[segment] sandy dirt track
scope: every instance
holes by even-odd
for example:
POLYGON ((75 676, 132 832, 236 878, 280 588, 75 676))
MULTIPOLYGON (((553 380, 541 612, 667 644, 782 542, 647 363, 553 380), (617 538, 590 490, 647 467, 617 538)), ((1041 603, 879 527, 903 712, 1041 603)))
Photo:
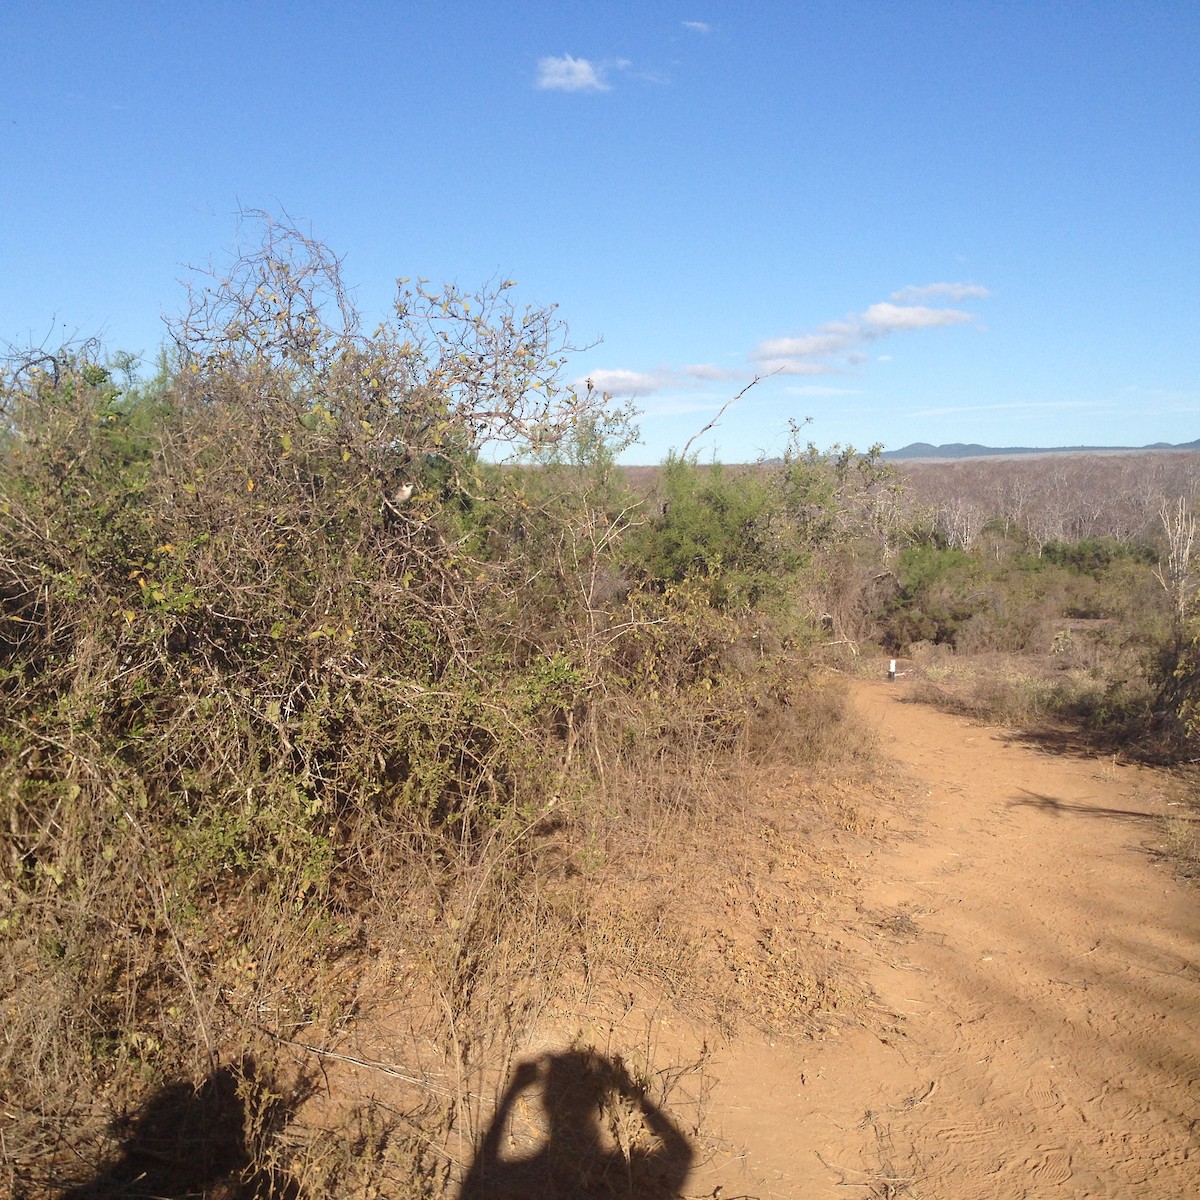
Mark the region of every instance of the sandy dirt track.
POLYGON ((880 753, 894 760, 912 804, 887 816, 896 837, 864 867, 860 908, 845 930, 829 933, 870 981, 877 998, 873 1030, 853 1029, 814 1045, 789 1049, 746 1038, 722 1056, 712 1102, 726 1149, 689 1180, 688 1195, 776 1197, 915 1197, 931 1200, 1094 1198, 1172 1200, 1200 1195, 1200 895, 1152 852, 1162 841, 1161 817, 1172 811, 1160 776, 1148 770, 1033 748, 997 731, 907 701, 904 683, 854 684, 854 703, 880 731, 880 753))

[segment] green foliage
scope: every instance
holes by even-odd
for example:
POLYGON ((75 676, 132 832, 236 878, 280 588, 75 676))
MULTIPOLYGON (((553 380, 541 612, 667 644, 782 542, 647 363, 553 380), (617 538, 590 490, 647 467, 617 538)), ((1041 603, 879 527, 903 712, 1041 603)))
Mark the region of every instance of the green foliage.
POLYGON ((1075 543, 1049 542, 1042 549, 1040 561, 1066 567, 1078 573, 1086 573, 1098 577, 1117 561, 1126 560, 1145 565, 1155 565, 1158 557, 1153 547, 1142 545, 1133 545, 1107 538, 1085 539, 1075 543))
POLYGON ((983 573, 979 560, 959 550, 943 549, 925 544, 906 548, 899 556, 897 571, 900 591, 891 602, 886 621, 885 646, 892 651, 916 641, 953 644, 961 628, 987 600, 979 587, 983 573))
POLYGON ((1122 632, 1103 635, 1113 647, 1130 639, 1150 648, 1164 637, 1167 612, 1142 552, 1126 548, 1083 543, 1076 554, 1063 547, 1056 556, 1038 558, 1024 554, 1014 545, 1012 554, 981 555, 925 543, 901 551, 896 566, 897 589, 879 610, 880 641, 891 651, 902 651, 915 642, 943 644, 972 651, 1047 652, 1072 622, 1103 622, 1122 632))
MULTIPOLYGON (((142 783, 156 853, 197 893, 216 876, 249 882, 265 870, 282 897, 324 894, 339 852, 380 814, 448 826, 471 837, 536 783, 543 707, 569 708, 583 677, 570 666, 539 676, 502 630, 512 611, 538 607, 524 564, 493 542, 492 531, 510 526, 523 504, 509 477, 481 463, 481 447, 499 437, 547 445, 585 429, 587 454, 599 455, 605 438, 595 398, 557 391, 556 327, 546 314, 514 311, 503 288, 478 296, 403 290, 394 322, 363 337, 327 253, 293 231, 271 226, 263 245, 198 291, 176 332, 180 352, 160 358, 157 375, 141 388, 114 382, 132 362, 70 353, 12 364, 3 388, 5 438, 0 466, 0 736, 43 751, 49 778, 76 763, 115 793, 130 770, 142 783)), ((22 848, 38 845, 54 796, 20 788, 12 813, 17 888, 41 887, 22 848)))
POLYGON ((772 589, 786 565, 771 558, 773 501, 775 496, 772 480, 759 470, 735 471, 715 463, 702 467, 694 460, 672 455, 663 466, 659 507, 633 538, 629 550, 630 561, 658 586, 703 579, 714 604, 727 608, 757 604, 772 589))
POLYGON ((802 447, 795 428, 782 459, 746 468, 729 468, 717 463, 702 467, 694 458, 669 457, 663 468, 656 506, 629 546, 629 562, 658 586, 690 580, 703 581, 715 606, 727 609, 778 606, 821 552, 861 537, 872 537, 886 546, 898 534, 893 518, 899 488, 893 472, 880 458, 879 446, 862 456, 851 447, 836 446, 824 453, 810 443, 802 447))
POLYGON ((851 446, 835 445, 824 452, 810 442, 800 447, 800 427, 794 424, 779 476, 780 507, 785 519, 792 524, 791 537, 806 548, 818 548, 871 533, 878 536, 884 545, 909 538, 898 518, 902 487, 895 470, 882 460, 882 445, 873 445, 864 455, 851 446))
POLYGON ((1200 739, 1200 613, 1193 601, 1181 647, 1176 653, 1164 653, 1161 660, 1162 676, 1161 694, 1178 719, 1193 748, 1200 739))

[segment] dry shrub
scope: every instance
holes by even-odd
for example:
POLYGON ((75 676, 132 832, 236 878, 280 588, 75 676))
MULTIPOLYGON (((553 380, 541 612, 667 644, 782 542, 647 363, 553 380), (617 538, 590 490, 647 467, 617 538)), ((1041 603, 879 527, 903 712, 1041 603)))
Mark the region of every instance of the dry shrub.
POLYGON ((914 698, 981 720, 1006 725, 1020 725, 1044 719, 1066 693, 1061 680, 1034 667, 1027 659, 1003 655, 969 656, 956 656, 938 665, 919 672, 912 694, 914 698))
MULTIPOLYGON (((196 289, 178 332, 180 359, 152 388, 125 396, 94 357, 66 353, 11 364, 0 398, 0 811, 7 835, 0 879, 0 1089, 5 1094, 3 1182, 14 1195, 145 1187, 173 1194, 442 1194, 468 1158, 482 1121, 479 1096, 551 1004, 603 974, 651 981, 669 996, 732 1019, 757 1009, 790 1020, 831 1002, 827 968, 799 955, 797 899, 783 886, 747 914, 737 950, 712 957, 699 901, 735 855, 744 874, 766 846, 758 791, 776 789, 780 769, 846 770, 865 747, 836 692, 784 653, 791 638, 756 613, 713 604, 713 579, 640 579, 620 553, 639 510, 616 484, 609 450, 622 418, 556 387, 557 337, 550 313, 514 310, 504 285, 477 297, 400 293, 394 322, 363 336, 327 250, 272 224, 262 245, 196 289), (308 1093, 337 1064, 391 1081, 387 1102, 363 1089, 321 1123, 308 1093), (364 1015, 392 997, 398 1009, 390 1051, 355 1055, 364 1015), (507 438, 534 455, 536 466, 499 469, 481 450, 507 438), (194 1129, 218 1109, 207 1143, 194 1129), (181 1145, 163 1142, 174 1111, 181 1145)), ((771 853, 801 870, 822 809, 811 796, 774 832, 771 853)), ((849 807, 834 807, 831 823, 854 824, 849 807)))
POLYGON ((877 749, 875 735, 853 712, 844 689, 829 677, 811 677, 790 703, 776 705, 758 713, 747 731, 747 753, 758 763, 782 762, 844 769, 865 760, 877 749))
POLYGON ((1194 815, 1167 817, 1164 828, 1164 843, 1166 852, 1175 863, 1177 875, 1182 878, 1194 880, 1200 878, 1200 818, 1194 815))
POLYGON ((743 708, 739 725, 722 746, 704 745, 690 724, 699 717, 694 708, 675 709, 677 742, 660 727, 656 739, 623 741, 624 753, 608 755, 604 803, 588 806, 579 859, 590 894, 585 917, 586 972, 617 981, 631 976, 648 982, 673 1005, 730 1031, 746 1022, 793 1033, 810 1026, 815 1014, 834 1006, 839 992, 835 966, 801 934, 830 886, 822 854, 838 829, 861 831, 872 823, 858 809, 864 794, 869 794, 872 736, 853 718, 843 686, 833 678, 811 676, 796 663, 790 687, 780 694, 777 679, 743 708))
POLYGON ((1128 676, 1074 664, 1073 655, 1028 656, 943 654, 938 656, 920 655, 914 658, 912 698, 983 721, 1007 726, 1028 726, 1044 722, 1066 722, 1100 745, 1141 740, 1147 754, 1154 750, 1149 734, 1153 713, 1154 692, 1149 682, 1135 671, 1128 676))
POLYGON ((586 420, 598 401, 556 389, 555 324, 548 313, 514 309, 503 285, 479 295, 400 293, 395 320, 366 337, 346 303, 334 259, 296 231, 269 225, 263 245, 196 290, 178 333, 181 361, 146 393, 122 396, 109 371, 84 352, 14 361, 4 380, 0 488, 0 802, 8 840, 0 872, 0 933, 5 941, 0 1064, 14 1190, 52 1191, 63 1162, 88 1160, 78 1139, 107 1125, 154 1087, 208 1080, 226 1064, 278 1051, 298 1029, 320 1050, 338 1042, 358 987, 331 964, 362 961, 375 913, 403 914, 385 943, 421 963, 455 1065, 477 1052, 475 1027, 507 1030, 483 994, 521 1010, 504 980, 522 977, 542 943, 507 937, 507 927, 540 928, 525 902, 530 836, 550 807, 561 751, 557 720, 590 683, 572 635, 589 620, 570 590, 529 577, 527 539, 574 532, 564 517, 525 521, 524 546, 508 541, 530 507, 511 476, 480 461, 480 441, 556 439, 586 420))

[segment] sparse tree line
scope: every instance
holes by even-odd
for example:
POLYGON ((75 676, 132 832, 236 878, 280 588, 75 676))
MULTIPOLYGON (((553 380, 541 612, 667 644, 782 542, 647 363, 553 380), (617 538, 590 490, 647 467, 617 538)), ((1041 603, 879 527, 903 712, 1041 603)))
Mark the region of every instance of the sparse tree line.
POLYGON ((901 464, 912 500, 925 508, 928 527, 950 547, 966 550, 977 549, 995 535, 1020 538, 1037 554, 1050 543, 1070 544, 1103 538, 1120 543, 1160 544, 1163 537, 1162 513, 1182 502, 1194 512, 1200 489, 1200 454, 1180 451, 1115 454, 1083 454, 973 459, 966 462, 916 462, 901 464))
MULTIPOLYGON (((98 346, 10 355, 0 386, 0 936, 0 1081, 25 1148, 6 1182, 30 1195, 55 1191, 56 1131, 98 1120, 92 1097, 181 1071, 198 1077, 254 1038, 335 1036, 349 999, 324 981, 323 962, 381 946, 408 962, 459 1079, 505 1038, 509 1046, 559 983, 569 956, 602 953, 587 941, 587 875, 626 842, 697 811, 709 776, 748 756, 835 754, 838 711, 819 699, 809 668, 833 647, 999 638, 1022 650, 1036 642, 1012 589, 1009 612, 983 611, 985 539, 994 535, 1045 559, 1038 579, 1056 579, 1052 604, 1095 604, 1094 592, 1070 581, 1111 567, 1169 597, 1177 616, 1172 703, 1187 714, 1196 690, 1191 553, 1195 499, 1171 458, 1064 464, 1029 475, 996 466, 896 472, 872 452, 806 446, 797 428, 779 462, 738 469, 671 456, 648 494, 632 489, 615 459, 635 435, 627 411, 558 383, 568 340, 553 311, 521 309, 507 281, 475 295, 401 283, 390 318, 364 332, 330 251, 288 226, 271 221, 229 270, 198 274, 154 378, 135 381, 129 356, 106 358, 98 346), (1053 547, 1089 538, 1122 548, 1141 539, 1163 551, 1111 552, 1101 568, 1055 560, 1053 547), (1171 526, 1155 529, 1164 496, 1184 496, 1171 526), (776 732, 767 743, 753 733, 768 718, 776 732)), ((424 1157, 432 1125, 462 1125, 461 1103, 426 1115, 413 1151, 432 1196, 449 1176, 424 1157)))

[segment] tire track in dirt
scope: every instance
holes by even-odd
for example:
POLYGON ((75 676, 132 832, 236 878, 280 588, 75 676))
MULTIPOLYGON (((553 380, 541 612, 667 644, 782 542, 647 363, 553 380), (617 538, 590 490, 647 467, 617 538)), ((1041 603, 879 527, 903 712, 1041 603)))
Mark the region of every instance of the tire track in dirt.
POLYGON ((888 814, 899 836, 864 868, 860 910, 849 931, 829 932, 855 957, 878 997, 878 1022, 873 1030, 852 1029, 797 1054, 746 1039, 729 1049, 713 1099, 727 1142, 745 1153, 716 1162, 697 1186, 720 1177, 726 1192, 775 1197, 913 1196, 929 1200, 973 1200, 977 1197, 1166 1200, 1200 1194, 1200 897, 1147 852, 1161 840, 1160 818, 1167 812, 1161 779, 1150 770, 1031 749, 994 730, 907 701, 903 684, 855 684, 855 703, 880 730, 881 749, 914 784, 918 801, 911 813, 888 814))

